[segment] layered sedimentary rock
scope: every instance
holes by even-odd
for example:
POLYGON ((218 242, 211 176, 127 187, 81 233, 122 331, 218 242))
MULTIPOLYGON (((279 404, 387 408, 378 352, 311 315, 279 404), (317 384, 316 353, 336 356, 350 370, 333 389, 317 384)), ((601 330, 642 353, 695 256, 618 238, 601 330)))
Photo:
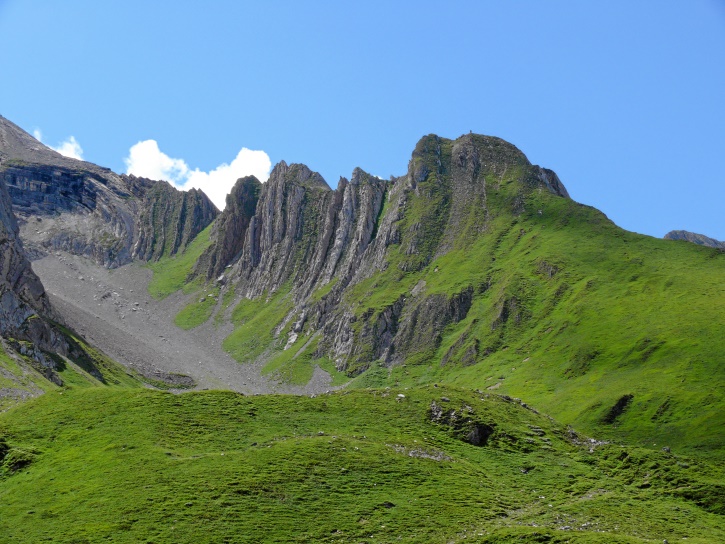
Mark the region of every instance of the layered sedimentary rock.
POLYGON ((123 176, 130 187, 142 183, 148 188, 140 197, 141 201, 135 218, 134 241, 131 252, 132 258, 144 261, 154 261, 165 255, 173 255, 184 250, 191 241, 214 220, 218 213, 216 207, 202 191, 195 189, 180 191, 164 182, 155 182, 130 176, 123 176))
POLYGON ((69 351, 69 345, 66 338, 47 320, 55 318, 43 286, 31 267, 18 236, 17 222, 12 212, 10 197, 4 184, 0 179, 0 335, 14 342, 16 348, 49 368, 53 366, 53 361, 44 356, 43 351, 66 355, 69 351))
POLYGON ((41 254, 47 251, 62 250, 90 258, 103 266, 116 267, 135 259, 152 260, 183 250, 188 242, 211 223, 219 212, 202 191, 181 192, 165 182, 116 174, 94 164, 65 157, 45 146, 4 118, 0 117, 0 177, 6 185, 21 226, 21 235, 30 254, 41 254))
POLYGON ((196 273, 211 279, 224 274, 224 281, 235 286, 237 293, 249 298, 271 295, 285 287, 294 301, 293 308, 281 325, 291 323, 290 336, 304 332, 321 334, 319 352, 334 359, 340 370, 363 369, 373 360, 391 363, 438 346, 444 328, 465 318, 472 301, 475 286, 462 286, 458 293, 428 295, 424 284, 381 308, 371 308, 361 313, 352 299, 345 299, 351 289, 376 273, 394 267, 400 275, 421 270, 438 257, 485 233, 491 220, 499 213, 524 214, 527 194, 542 190, 568 199, 567 191, 554 172, 530 164, 520 150, 498 138, 468 135, 453 141, 431 135, 422 139, 415 148, 406 176, 386 181, 356 169, 350 180, 341 179, 336 190, 331 190, 320 176, 303 165, 278 163, 266 184, 260 185, 253 177, 239 180, 212 232, 212 244, 197 264, 196 273))

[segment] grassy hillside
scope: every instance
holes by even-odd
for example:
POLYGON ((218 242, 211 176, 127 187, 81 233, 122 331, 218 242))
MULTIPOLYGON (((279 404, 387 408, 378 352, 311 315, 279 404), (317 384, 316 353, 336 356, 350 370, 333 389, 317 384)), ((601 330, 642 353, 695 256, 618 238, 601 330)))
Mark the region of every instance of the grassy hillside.
POLYGON ((192 284, 187 283, 187 279, 191 272, 195 263, 210 243, 209 236, 213 225, 210 225, 195 237, 181 253, 171 256, 165 255, 158 260, 148 265, 153 272, 153 277, 148 287, 149 293, 157 299, 161 299, 183 288, 192 289, 192 284))
MULTIPOLYGON (((235 328, 223 345, 240 363, 264 360, 265 371, 294 384, 308 381, 317 365, 331 372, 336 385, 352 379, 351 387, 415 386, 439 382, 513 395, 562 421, 601 437, 631 442, 656 449, 666 445, 682 452, 725 455, 725 399, 719 392, 725 385, 725 252, 682 242, 662 240, 623 231, 599 212, 549 191, 554 175, 529 164, 522 152, 500 139, 469 135, 454 141, 427 135, 416 146, 407 176, 392 183, 382 215, 396 220, 376 222, 391 228, 371 243, 372 248, 384 238, 385 265, 365 279, 335 278, 307 296, 289 281, 277 290, 239 301, 233 312, 216 314, 219 322, 228 314, 235 328), (393 340, 390 350, 377 345, 384 336, 393 340), (289 335, 297 321, 305 323, 297 335, 289 335)), ((209 319, 217 307, 217 291, 213 296, 195 300, 176 317, 179 325, 188 329, 209 319)), ((183 286, 196 251, 190 249, 176 268, 160 268, 154 281, 168 289, 183 286)), ((209 239, 201 235, 191 246, 201 248, 209 239)), ((233 297, 223 292, 218 294, 229 303, 233 297)))
POLYGON ((349 391, 311 398, 284 396, 245 397, 227 392, 204 392, 175 395, 145 390, 79 389, 47 394, 0 416, 0 533, 7 542, 371 542, 661 542, 666 539, 705 543, 725 540, 722 468, 672 454, 616 445, 598 445, 518 403, 493 394, 430 386, 416 389, 349 391))
POLYGON ((716 392, 725 382, 725 337, 721 332, 725 311, 725 254, 716 250, 642 236, 621 230, 594 209, 536 191, 526 201, 527 212, 518 217, 502 216, 493 220, 486 235, 467 241, 432 262, 419 272, 401 274, 396 265, 356 286, 348 296, 359 316, 383 311, 402 296, 409 296, 415 287, 424 284, 425 296, 452 296, 467 289, 474 289, 472 306, 464 320, 446 327, 436 342, 407 357, 403 364, 383 369, 376 365, 356 380, 363 386, 446 382, 510 393, 542 408, 556 418, 597 433, 649 444, 666 444, 710 450, 723 448, 725 437, 725 399, 716 392), (626 397, 621 414, 613 409, 626 397))

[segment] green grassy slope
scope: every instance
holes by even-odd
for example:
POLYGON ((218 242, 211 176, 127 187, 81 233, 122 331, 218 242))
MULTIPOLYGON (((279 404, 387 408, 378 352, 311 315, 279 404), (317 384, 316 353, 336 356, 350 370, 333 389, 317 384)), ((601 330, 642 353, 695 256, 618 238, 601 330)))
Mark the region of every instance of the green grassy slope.
MULTIPOLYGON (((469 288, 474 290, 472 307, 463 321, 445 328, 438 344, 408 356, 401 366, 357 378, 364 385, 412 384, 439 381, 481 388, 492 387, 532 402, 557 418, 597 433, 653 444, 657 442, 708 449, 723 449, 725 437, 725 399, 716 391, 725 381, 725 336, 721 333, 725 310, 725 254, 716 250, 651 238, 620 230, 596 210, 538 191, 528 196, 525 213, 518 217, 503 215, 493 219, 485 236, 461 241, 459 245, 418 272, 402 274, 395 265, 357 286, 348 296, 359 315, 381 312, 424 281, 426 296, 441 294, 450 297, 469 288), (610 411, 626 395, 633 395, 624 412, 616 418, 610 411)), ((399 257, 393 252, 391 264, 399 257)))
POLYGON ((153 272, 153 277, 148 287, 149 293, 157 299, 161 299, 183 288, 190 290, 196 284, 189 284, 186 279, 190 274, 194 265, 203 252, 210 243, 209 237, 213 225, 209 226, 196 236, 181 253, 171 256, 164 255, 159 260, 148 265, 153 272))
POLYGON ((144 390, 86 389, 47 394, 0 416, 0 533, 7 542, 384 542, 661 542, 665 539, 704 543, 724 540, 722 469, 672 454, 611 445, 590 448, 586 440, 547 418, 502 397, 450 388, 427 387, 408 390, 347 391, 313 398, 284 396, 245 397, 220 391, 175 395, 144 390))
MULTIPOLYGON (((386 203, 384 214, 395 214, 395 241, 386 248, 384 270, 344 288, 340 306, 321 300, 338 292, 334 281, 319 287, 306 302, 312 316, 321 307, 333 325, 353 312, 351 354, 334 352, 334 341, 308 321, 292 345, 287 345, 290 326, 300 317, 299 294, 289 282, 275 292, 240 302, 230 318, 236 328, 223 345, 240 362, 264 359, 266 371, 292 383, 305 383, 317 365, 330 370, 337 385, 355 377, 352 387, 449 383, 510 394, 539 407, 559 420, 600 436, 634 442, 656 448, 667 445, 681 450, 725 453, 725 398, 717 392, 725 385, 725 252, 634 234, 620 229, 595 209, 552 194, 541 181, 541 169, 531 166, 520 151, 500 139, 469 135, 454 141, 427 135, 416 145, 408 176, 390 187, 398 200, 386 203), (382 329, 395 340, 393 356, 383 361, 375 345, 382 329), (462 320, 450 319, 445 306, 467 297, 471 304, 462 320), (381 317, 403 303, 404 309, 393 319, 381 317), (406 193, 399 189, 415 178, 406 193)), ((208 241, 208 231, 197 238, 182 256, 158 264, 151 289, 160 295, 183 286, 194 259, 208 241)), ((216 297, 195 300, 177 316, 177 324, 188 329, 209 319, 216 307, 216 297)))

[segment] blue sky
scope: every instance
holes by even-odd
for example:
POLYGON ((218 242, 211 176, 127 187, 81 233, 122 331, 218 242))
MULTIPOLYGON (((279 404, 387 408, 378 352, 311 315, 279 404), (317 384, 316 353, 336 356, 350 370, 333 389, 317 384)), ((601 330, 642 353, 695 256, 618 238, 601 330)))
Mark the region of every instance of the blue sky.
POLYGON ((357 166, 382 177, 404 174, 413 146, 422 135, 433 133, 452 138, 471 131, 502 137, 519 147, 532 162, 555 170, 576 200, 599 208, 623 228, 659 237, 672 229, 687 229, 725 240, 725 4, 722 0, 570 2, 560 1, 343 2, 136 2, 0 0, 0 113, 28 131, 41 130, 43 141, 55 147, 73 136, 82 149, 84 159, 125 172, 131 148, 139 142, 156 141, 136 150, 139 157, 177 161, 165 164, 185 180, 194 177, 209 185, 236 171, 234 165, 265 170, 265 156, 271 161, 303 162, 321 173, 332 187, 357 166))

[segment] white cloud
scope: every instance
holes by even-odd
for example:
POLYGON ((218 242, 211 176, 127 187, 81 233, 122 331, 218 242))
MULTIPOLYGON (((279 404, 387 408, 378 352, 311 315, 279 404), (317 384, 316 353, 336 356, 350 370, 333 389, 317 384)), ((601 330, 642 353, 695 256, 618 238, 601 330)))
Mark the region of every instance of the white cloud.
POLYGON ((126 173, 155 180, 165 180, 177 185, 184 183, 189 171, 188 165, 181 159, 174 159, 161 152, 155 140, 146 140, 137 143, 130 148, 128 157, 124 159, 127 168, 126 173))
POLYGON ((183 159, 172 158, 161 151, 156 140, 146 140, 137 143, 130 148, 128 157, 124 160, 127 168, 126 173, 151 179, 164 180, 183 190, 194 188, 201 189, 219 209, 224 209, 226 196, 238 178, 253 175, 263 182, 268 179, 272 161, 264 151, 242 148, 231 163, 223 163, 207 173, 198 169, 191 170, 183 159))
MULTIPOLYGON (((82 160, 83 149, 72 134, 68 139, 62 142, 56 147, 48 145, 47 146, 64 156, 75 159, 82 160)), ((42 134, 41 130, 36 128, 33 132, 33 136, 40 142, 42 142, 42 134)))
POLYGON ((74 137, 75 136, 70 136, 67 140, 63 142, 57 147, 51 147, 59 153, 64 156, 80 160, 82 159, 83 150, 80 145, 74 137))

